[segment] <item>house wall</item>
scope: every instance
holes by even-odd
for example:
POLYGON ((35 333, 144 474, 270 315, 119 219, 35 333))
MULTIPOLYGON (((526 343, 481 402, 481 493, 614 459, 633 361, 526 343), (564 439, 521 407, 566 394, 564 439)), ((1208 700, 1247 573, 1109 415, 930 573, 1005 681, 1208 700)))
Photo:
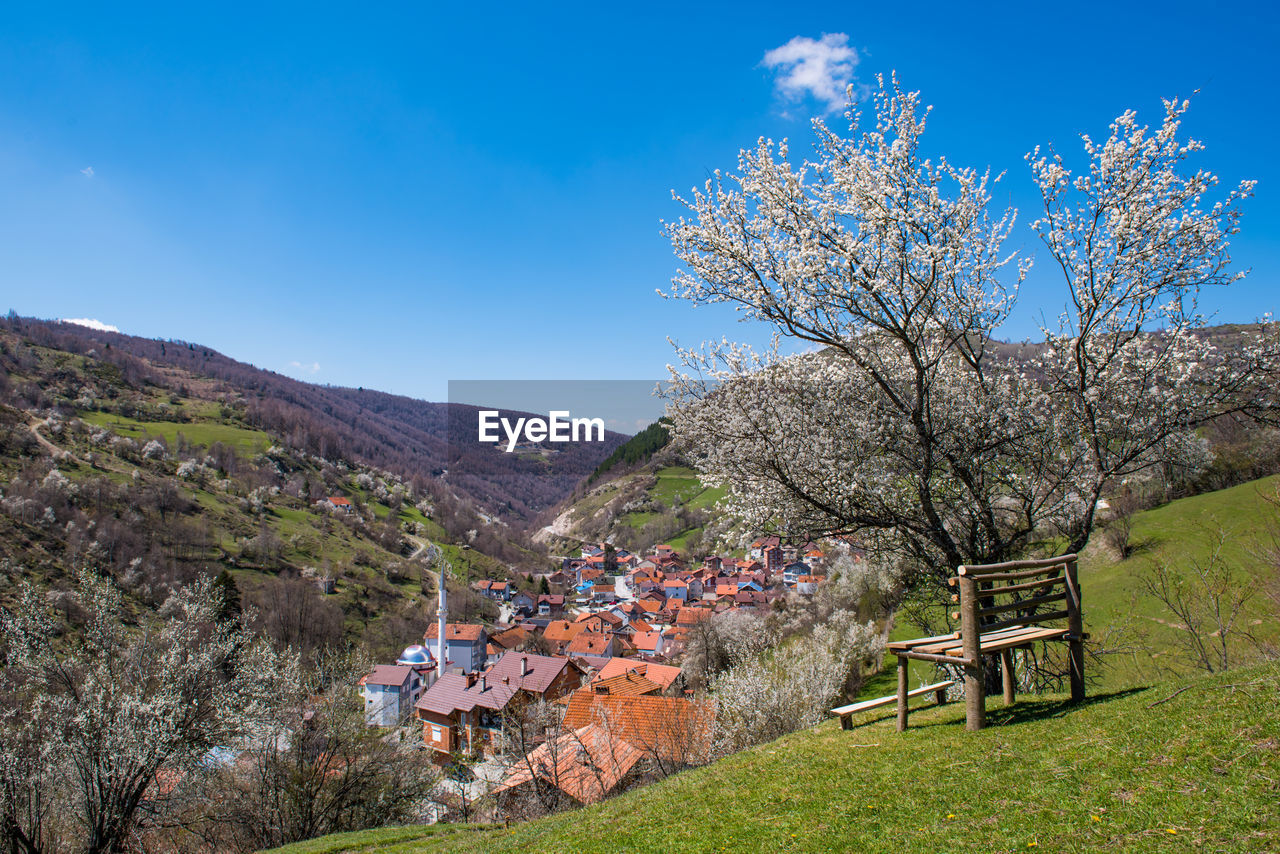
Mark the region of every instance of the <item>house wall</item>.
POLYGON ((365 685, 364 690, 366 722, 370 725, 377 726, 394 726, 400 722, 400 716, 403 698, 398 689, 387 686, 375 685, 365 685))
POLYGON ((423 728, 423 742, 426 747, 442 753, 452 753, 455 749, 457 741, 456 723, 447 717, 419 709, 419 715, 423 728))

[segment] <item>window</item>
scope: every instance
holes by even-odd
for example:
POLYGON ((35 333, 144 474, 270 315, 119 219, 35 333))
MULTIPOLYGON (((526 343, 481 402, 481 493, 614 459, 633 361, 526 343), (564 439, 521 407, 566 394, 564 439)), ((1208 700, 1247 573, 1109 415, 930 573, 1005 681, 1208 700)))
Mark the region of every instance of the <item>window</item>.
POLYGON ((431 727, 431 738, 433 742, 442 742, 443 738, 442 728, 433 724, 431 727))

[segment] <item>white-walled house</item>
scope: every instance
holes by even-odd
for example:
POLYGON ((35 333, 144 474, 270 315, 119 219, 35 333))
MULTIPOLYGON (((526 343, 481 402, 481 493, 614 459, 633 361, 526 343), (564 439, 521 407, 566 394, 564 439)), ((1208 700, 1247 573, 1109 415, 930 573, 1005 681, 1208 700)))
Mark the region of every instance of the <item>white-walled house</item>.
POLYGON ((402 665, 379 665, 374 667, 373 671, 361 680, 361 693, 365 702, 366 723, 376 726, 397 726, 412 714, 413 709, 423 690, 423 682, 413 667, 402 665))

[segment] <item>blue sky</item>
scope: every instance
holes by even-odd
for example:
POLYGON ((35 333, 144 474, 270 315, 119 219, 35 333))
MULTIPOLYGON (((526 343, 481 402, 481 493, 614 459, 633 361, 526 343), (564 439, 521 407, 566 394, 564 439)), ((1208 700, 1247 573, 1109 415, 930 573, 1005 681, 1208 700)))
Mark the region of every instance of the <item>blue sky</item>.
MULTIPOLYGON (((108 8, 7 4, 0 15, 0 309, 42 317, 94 318, 133 334, 198 341, 242 360, 304 379, 444 399, 449 379, 599 379, 660 377, 672 355, 667 336, 687 345, 724 335, 760 339, 728 312, 659 299, 676 265, 659 223, 680 213, 670 196, 735 163, 737 150, 765 134, 808 150, 808 118, 826 109, 818 98, 789 99, 764 55, 796 38, 843 34, 856 56, 855 82, 894 70, 932 106, 929 144, 957 163, 1009 171, 996 197, 1032 219, 1036 199, 1022 155, 1039 142, 1075 152, 1081 131, 1103 136, 1110 119, 1128 107, 1158 123, 1161 97, 1201 91, 1184 126, 1209 146, 1197 162, 1232 184, 1245 177, 1260 180, 1232 253, 1251 278, 1205 299, 1221 320, 1247 320, 1278 307, 1280 174, 1273 151, 1280 129, 1277 14, 1265 5, 1180 4, 1069 6, 1022 3, 999 7, 792 2, 779 4, 493 4, 462 12, 459 4, 285 5, 108 8)), ((1034 316, 1059 310, 1063 294, 1044 263, 1025 288, 1008 337, 1032 335, 1034 316)), ((1021 227, 1011 244, 1035 253, 1035 237, 1021 227)))

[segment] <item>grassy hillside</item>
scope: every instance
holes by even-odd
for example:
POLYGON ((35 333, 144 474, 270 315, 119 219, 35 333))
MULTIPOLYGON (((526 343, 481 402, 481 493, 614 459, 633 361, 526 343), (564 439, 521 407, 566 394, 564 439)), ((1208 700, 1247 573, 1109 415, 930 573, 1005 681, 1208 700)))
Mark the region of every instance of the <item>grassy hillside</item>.
POLYGON ((634 470, 592 487, 561 506, 559 515, 553 525, 567 546, 577 541, 597 542, 607 540, 629 549, 648 548, 659 543, 669 543, 682 553, 691 549, 699 554, 712 545, 703 541, 704 528, 715 520, 714 507, 724 495, 724 489, 703 486, 694 471, 669 455, 660 454, 634 470))
MULTIPOLYGON (((1115 641, 1133 648, 1133 654, 1111 657, 1110 684, 1125 684, 1136 678, 1150 678, 1161 671, 1186 672, 1187 666, 1174 651, 1177 619, 1157 601, 1141 592, 1140 576, 1158 561, 1185 568, 1193 561, 1206 561, 1213 550, 1220 548, 1220 557, 1231 569, 1236 586, 1256 589, 1260 572, 1266 574, 1272 571, 1261 565, 1258 552, 1269 527, 1280 524, 1280 511, 1265 498, 1275 496, 1280 477, 1269 477, 1222 490, 1178 500, 1134 516, 1131 539, 1133 554, 1119 561, 1096 542, 1084 554, 1080 571, 1087 627, 1100 640, 1111 627, 1125 627, 1115 641)), ((1272 642, 1280 640, 1280 626, 1265 610, 1262 596, 1252 601, 1238 629, 1255 633, 1272 642)), ((1242 639, 1240 649, 1242 655, 1251 651, 1242 639)))
POLYGON ((1280 665, 1272 664, 1140 690, 1103 692, 1074 708, 1055 696, 1021 701, 1009 710, 991 700, 990 728, 978 733, 965 732, 961 704, 917 712, 907 733, 894 733, 892 712, 868 715, 858 729, 845 733, 832 721, 592 807, 509 828, 398 828, 327 838, 279 849, 279 854, 361 851, 409 852, 836 851, 895 852, 980 851, 984 852, 1097 850, 1254 852, 1280 849, 1280 710, 1275 701, 1280 685, 1280 665))

